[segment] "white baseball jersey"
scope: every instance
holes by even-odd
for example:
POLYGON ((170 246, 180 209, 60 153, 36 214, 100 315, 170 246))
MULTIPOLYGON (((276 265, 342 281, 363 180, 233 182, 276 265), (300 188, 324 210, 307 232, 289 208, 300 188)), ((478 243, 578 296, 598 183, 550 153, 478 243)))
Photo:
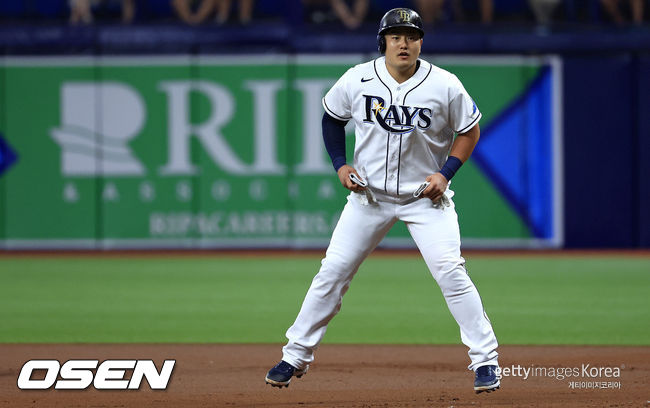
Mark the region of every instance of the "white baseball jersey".
POLYGON ((385 56, 351 68, 339 79, 322 100, 323 106, 329 115, 342 121, 354 120, 356 136, 353 167, 366 179, 372 190, 395 197, 409 197, 427 177, 439 171, 445 163, 452 145, 455 133, 464 133, 476 125, 482 116, 476 105, 455 75, 420 59, 418 68, 411 78, 400 84, 389 73, 385 64, 385 56))

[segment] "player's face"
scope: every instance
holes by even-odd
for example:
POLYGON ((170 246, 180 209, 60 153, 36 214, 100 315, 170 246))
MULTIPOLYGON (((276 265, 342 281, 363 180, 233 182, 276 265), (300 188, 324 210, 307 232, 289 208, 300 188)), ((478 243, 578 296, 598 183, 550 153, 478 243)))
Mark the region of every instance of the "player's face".
POLYGON ((409 28, 399 28, 394 30, 390 30, 388 34, 385 34, 386 46, 386 50, 385 54, 387 65, 388 65, 400 71, 407 70, 414 66, 420 54, 422 41, 419 34, 416 30, 409 28))

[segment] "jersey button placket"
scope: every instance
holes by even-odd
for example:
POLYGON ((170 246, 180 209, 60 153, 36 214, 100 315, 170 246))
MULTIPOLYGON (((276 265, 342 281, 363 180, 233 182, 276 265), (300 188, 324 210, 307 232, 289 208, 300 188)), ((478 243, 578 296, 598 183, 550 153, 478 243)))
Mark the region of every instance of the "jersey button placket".
MULTIPOLYGON (((399 141, 400 135, 398 134, 389 133, 389 151, 386 173, 386 192, 389 194, 397 194, 397 179, 398 167, 399 145, 399 141)), ((402 86, 397 86, 392 89, 392 91, 394 98, 394 104, 398 105, 402 102, 401 92, 402 86)))
POLYGON ((398 169, 398 163, 399 135, 391 133, 389 136, 389 159, 387 165, 387 193, 391 194, 395 194, 397 191, 396 176, 398 169))

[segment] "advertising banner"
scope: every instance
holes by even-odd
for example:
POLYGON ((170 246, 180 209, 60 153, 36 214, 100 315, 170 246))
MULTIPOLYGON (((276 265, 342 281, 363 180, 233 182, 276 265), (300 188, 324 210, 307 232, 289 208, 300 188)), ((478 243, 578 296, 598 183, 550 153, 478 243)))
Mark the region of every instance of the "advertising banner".
MULTIPOLYGON (((327 56, 231 56, 3 58, 0 65, 0 236, 4 248, 135 248, 326 247, 348 193, 339 183, 321 139, 322 96, 348 68, 372 57, 359 55, 327 56)), ((558 58, 485 57, 423 57, 458 76, 483 113, 481 139, 472 158, 452 181, 463 240, 465 247, 550 247, 561 245, 561 100, 558 58)), ((392 247, 414 246, 404 226, 397 224, 381 245, 392 247)), ((352 127, 348 126, 348 156, 351 161, 354 138, 352 127)))

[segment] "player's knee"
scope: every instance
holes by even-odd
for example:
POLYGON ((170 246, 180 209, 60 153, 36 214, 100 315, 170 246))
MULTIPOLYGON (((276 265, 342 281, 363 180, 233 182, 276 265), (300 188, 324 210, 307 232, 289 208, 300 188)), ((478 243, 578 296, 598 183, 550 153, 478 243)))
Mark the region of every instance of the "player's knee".
POLYGON ((432 274, 443 293, 449 292, 454 292, 466 290, 472 283, 462 262, 457 259, 445 258, 439 258, 433 266, 429 265, 432 274))
POLYGON ((339 257, 329 256, 324 259, 322 263, 321 272, 325 272, 329 275, 336 277, 336 279, 344 279, 354 274, 358 266, 357 263, 350 259, 339 257))
POLYGON ((425 258, 427 265, 435 279, 438 280, 444 275, 448 275, 458 268, 464 270, 462 264, 462 260, 455 256, 451 256, 447 253, 439 251, 430 251, 425 258))
POLYGON ((464 267, 460 265, 456 265, 455 267, 447 268, 439 272, 436 280, 442 291, 445 296, 452 296, 466 293, 473 290, 474 286, 464 267))
POLYGON ((321 288, 339 286, 342 284, 347 284, 355 272, 355 268, 354 264, 346 260, 338 259, 331 259, 327 258, 323 260, 321 268, 319 272, 315 277, 313 283, 321 288))

